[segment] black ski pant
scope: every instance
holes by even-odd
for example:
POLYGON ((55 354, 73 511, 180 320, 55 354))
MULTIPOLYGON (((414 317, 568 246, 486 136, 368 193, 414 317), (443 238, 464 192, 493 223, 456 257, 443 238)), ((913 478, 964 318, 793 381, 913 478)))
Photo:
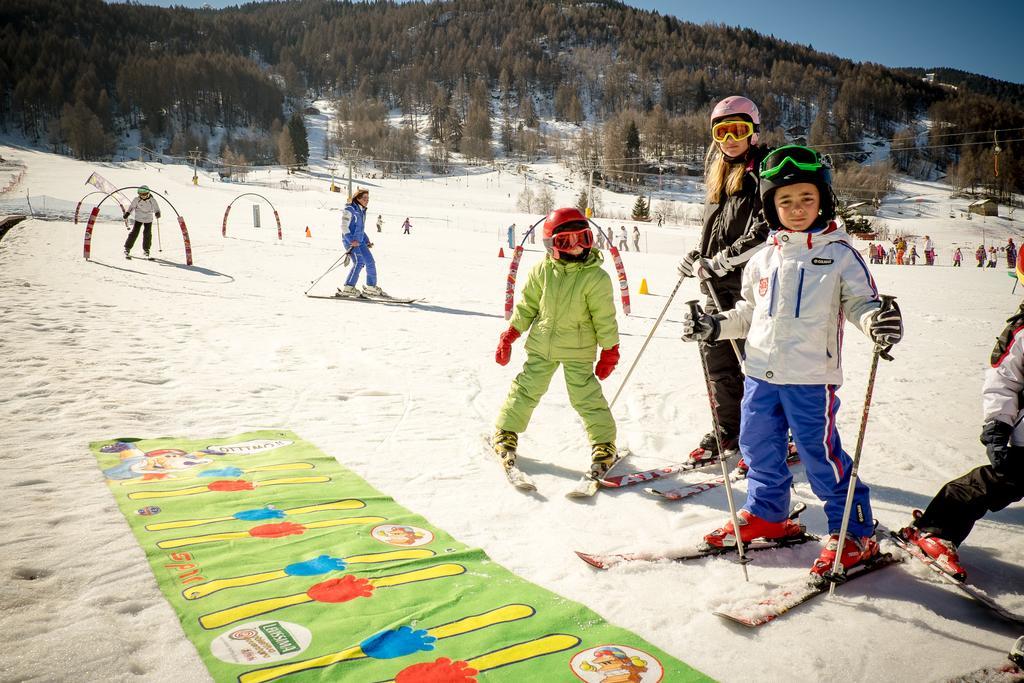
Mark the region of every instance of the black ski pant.
MULTIPOLYGON (((715 405, 723 441, 737 439, 740 431, 740 408, 743 396, 744 378, 741 365, 729 339, 714 342, 698 344, 707 368, 711 386, 712 399, 715 405)), ((726 278, 714 279, 711 284, 721 304, 723 310, 731 310, 740 297, 741 272, 726 278)), ((705 311, 712 314, 719 312, 708 293, 707 286, 702 282, 701 289, 708 297, 705 303, 705 311)), ((744 353, 744 339, 734 340, 741 355, 744 353)))
POLYGON ((988 512, 996 512, 1024 498, 1024 465, 1009 474, 998 472, 990 465, 983 465, 945 484, 931 501, 922 516, 913 523, 916 527, 959 545, 967 538, 976 522, 988 512))
POLYGON ((140 228, 144 226, 143 237, 143 248, 146 253, 150 251, 152 239, 152 222, 142 223, 136 220, 124 246, 126 252, 131 250, 139 234, 140 228))

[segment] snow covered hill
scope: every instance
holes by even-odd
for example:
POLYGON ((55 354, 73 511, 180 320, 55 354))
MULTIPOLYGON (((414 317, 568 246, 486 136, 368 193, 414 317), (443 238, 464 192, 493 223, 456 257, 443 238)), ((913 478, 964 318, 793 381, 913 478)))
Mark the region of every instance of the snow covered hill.
MULTIPOLYGON (((998 661, 1019 632, 912 564, 882 570, 753 633, 732 627, 711 614, 714 608, 806 572, 819 549, 812 545, 756 556, 745 584, 739 566, 722 559, 680 564, 633 564, 599 574, 571 552, 652 549, 692 543, 725 520, 727 507, 720 488, 673 507, 628 488, 576 503, 562 497, 589 460, 589 446, 558 378, 521 439, 522 465, 538 481, 539 493, 527 496, 510 488, 480 445, 525 355, 519 342, 508 368, 494 364, 508 260, 496 258, 508 224, 528 225, 539 218, 513 210, 523 177, 482 171, 448 178, 355 180, 371 188, 368 223, 383 215, 384 232, 372 233, 381 286, 391 294, 425 297, 423 304, 409 308, 304 298, 303 293, 341 255, 338 222, 344 195, 327 192, 329 178, 285 177, 282 172, 253 171, 250 185, 220 183, 204 175, 194 187, 188 167, 144 164, 88 164, 26 149, 0 146, 0 155, 26 164, 18 195, 44 195, 72 206, 91 189, 83 181, 97 171, 117 186, 147 184, 181 210, 191 237, 195 266, 185 268, 182 240, 171 211, 165 209, 152 261, 123 259, 124 224, 101 219, 92 237, 92 262, 82 259, 83 228, 65 215, 22 222, 0 241, 0 368, 4 430, 0 434, 0 621, 7 642, 0 657, 0 680, 205 681, 209 677, 155 583, 89 452, 88 442, 113 437, 205 436, 276 427, 293 429, 398 501, 528 580, 588 606, 721 681, 932 681, 998 661), (284 240, 277 240, 268 206, 261 205, 262 228, 252 226, 252 196, 235 202, 224 239, 220 226, 226 205, 242 192, 258 192, 272 202, 282 217, 284 240), (398 228, 405 216, 414 224, 410 236, 398 228)), ((891 230, 935 239, 939 267, 874 267, 881 290, 898 296, 906 319, 906 337, 879 371, 861 468, 881 523, 902 527, 945 481, 986 460, 978 441, 982 376, 994 338, 1021 298, 1003 269, 976 269, 965 249, 965 269, 949 268, 952 247, 1021 240, 1020 222, 997 217, 967 221, 943 185, 904 180, 880 214, 891 230)), ((696 349, 678 340, 683 301, 697 296, 694 283, 685 283, 614 409, 623 445, 636 454, 629 467, 654 467, 682 459, 709 426, 708 406, 696 349)), ((623 362, 604 384, 609 397, 620 384, 676 281, 675 264, 699 233, 692 227, 643 225, 645 252, 623 254, 633 293, 633 314, 620 316, 623 362), (643 277, 652 295, 635 293, 643 277)), ((977 586, 1024 614, 1024 505, 1017 504, 980 522, 961 553, 977 586)), ((854 447, 870 358, 868 341, 854 331, 847 335, 840 429, 848 450, 854 447)), ((580 189, 555 165, 531 167, 533 178, 549 176, 559 203, 571 203, 580 189)), ((798 472, 795 499, 806 501, 809 532, 826 532, 820 504, 798 472)), ((604 195, 605 206, 625 212, 635 197, 604 195)), ((338 268, 313 291, 330 293, 343 279, 338 268)), ((544 256, 539 242, 528 246, 523 269, 544 256)))

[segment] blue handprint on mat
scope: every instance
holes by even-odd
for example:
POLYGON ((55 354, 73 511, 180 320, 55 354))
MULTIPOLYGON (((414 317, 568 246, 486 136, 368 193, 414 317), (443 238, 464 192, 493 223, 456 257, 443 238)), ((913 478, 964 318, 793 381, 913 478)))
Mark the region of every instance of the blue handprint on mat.
POLYGON ((243 470, 237 467, 231 466, 221 468, 204 470, 198 473, 198 477, 237 477, 243 475, 243 470))
POLYGON ((405 656, 416 652, 433 650, 436 638, 427 634, 427 630, 414 630, 408 626, 402 626, 397 629, 383 631, 368 638, 360 643, 360 647, 367 656, 378 659, 389 659, 405 656))
POLYGON ((280 510, 272 508, 257 508, 238 512, 232 515, 236 519, 248 521, 257 521, 271 519, 279 519, 285 517, 285 513, 280 510))
POLYGON ((335 558, 328 555, 321 555, 316 558, 301 562, 290 564, 284 568, 284 572, 290 576, 310 576, 317 575, 337 570, 338 571, 344 570, 347 566, 344 560, 339 558, 335 558))

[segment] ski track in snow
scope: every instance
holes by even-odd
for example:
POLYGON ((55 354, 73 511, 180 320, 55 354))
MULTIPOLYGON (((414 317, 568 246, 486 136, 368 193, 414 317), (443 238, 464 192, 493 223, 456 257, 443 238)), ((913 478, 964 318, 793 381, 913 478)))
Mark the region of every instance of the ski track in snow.
MULTIPOLYGON (((0 241, 0 374, 4 379, 0 444, 0 624, 9 644, 0 655, 0 680, 207 681, 208 674, 162 596, 87 447, 89 441, 122 437, 220 437, 256 428, 291 428, 396 500, 523 577, 592 608, 721 681, 935 680, 997 661, 1018 633, 910 560, 820 598, 752 634, 720 621, 711 610, 803 574, 818 553, 816 544, 756 554, 745 585, 740 567, 724 559, 679 563, 633 563, 596 573, 571 552, 643 551, 690 544, 725 520, 727 508, 721 488, 672 506, 644 496, 639 485, 574 503, 563 496, 589 462, 589 446, 558 373, 521 441, 521 467, 539 483, 535 495, 514 491, 481 444, 525 356, 520 340, 507 367, 494 364, 508 261, 495 258, 508 224, 529 225, 537 218, 512 211, 522 179, 482 172, 456 179, 358 180, 372 189, 368 218, 382 287, 396 295, 422 296, 426 301, 404 307, 305 298, 302 293, 340 256, 337 209, 345 197, 324 192, 328 181, 302 180, 316 192, 257 187, 282 213, 284 242, 268 227, 254 230, 246 206, 232 211, 227 240, 219 234, 225 204, 249 186, 217 183, 205 176, 192 188, 190 168, 136 164, 93 165, 18 148, 0 147, 0 154, 27 163, 26 186, 75 202, 89 190, 81 183, 95 169, 119 186, 144 182, 170 197, 187 218, 196 266, 185 268, 181 237, 170 211, 165 212, 158 261, 122 259, 123 224, 102 221, 95 227, 92 263, 82 260, 83 224, 29 219, 0 241), (399 234, 404 216, 414 215, 412 235, 399 234), (386 217, 383 234, 372 228, 378 212, 386 217)), ((881 291, 897 294, 906 319, 906 338, 880 366, 860 474, 873 489, 875 515, 897 529, 948 480, 985 461, 978 441, 982 375, 993 339, 1019 300, 1003 270, 873 267, 881 291)), ((678 341, 682 302, 696 294, 686 283, 615 407, 621 443, 636 454, 621 467, 643 469, 678 461, 694 447, 710 421, 696 348, 678 341)), ((604 386, 611 398, 675 284, 675 263, 697 236, 695 228, 648 227, 649 254, 622 253, 633 291, 634 316, 620 317, 623 361, 604 386), (634 295, 642 276, 655 296, 634 295)), ((1017 504, 980 522, 961 552, 975 584, 1024 613, 1024 506, 1017 504)), ((1022 231, 1006 219, 948 219, 948 193, 939 185, 902 180, 900 192, 925 198, 922 217, 882 206, 889 226, 936 239, 941 264, 949 263, 952 243, 976 245, 982 226, 1001 243, 1022 231)), ((861 333, 847 327, 840 427, 848 452, 854 450, 871 350, 861 333)), ((803 519, 811 533, 824 534, 824 516, 798 466, 794 498, 809 503, 803 519)), ((549 163, 540 168, 564 183, 557 200, 575 201, 564 171, 549 163)), ((540 243, 527 246, 519 281, 542 254, 540 243)), ((340 285, 346 268, 336 269, 316 287, 323 294, 340 285)), ((635 198, 605 195, 605 205, 626 211, 635 198)), ((599 219, 606 228, 631 222, 599 219)), ((718 472, 687 474, 695 482, 718 472)))

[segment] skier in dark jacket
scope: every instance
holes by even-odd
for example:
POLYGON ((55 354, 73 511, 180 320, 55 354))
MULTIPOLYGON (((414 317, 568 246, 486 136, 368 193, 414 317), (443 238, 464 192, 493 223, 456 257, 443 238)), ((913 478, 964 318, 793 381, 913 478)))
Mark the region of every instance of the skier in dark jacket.
POLYGON ((945 484, 931 501, 924 512, 914 511, 915 521, 899 532, 905 539, 914 543, 935 560, 940 568, 962 580, 967 575, 959 559, 957 549, 970 533, 975 523, 988 512, 998 511, 1024 498, 1024 428, 1021 424, 1024 413, 1024 301, 998 338, 991 356, 991 367, 987 369, 982 392, 983 424, 981 442, 985 447, 990 464, 981 466, 945 484))
MULTIPOLYGON (((757 106, 745 97, 731 96, 718 103, 711 114, 711 132, 715 143, 709 147, 705 165, 706 194, 700 247, 690 252, 678 266, 681 276, 698 276, 701 280, 701 291, 707 296, 709 283, 718 296, 723 310, 733 309, 740 298, 743 266, 765 243, 769 230, 767 224, 760 217, 761 201, 758 189, 757 167, 768 150, 757 144, 760 118, 757 106), (699 259, 710 259, 713 270, 709 272, 699 266, 699 259)), ((740 425, 740 406, 743 395, 744 375, 732 346, 727 340, 700 344, 700 350, 706 362, 718 415, 722 447, 728 451, 736 448, 740 425)), ((691 458, 702 459, 717 452, 715 433, 711 432, 703 437, 698 448, 691 453, 691 458)), ((720 311, 708 297, 704 310, 712 314, 720 311)), ((734 340, 742 354, 743 339, 734 340)))

